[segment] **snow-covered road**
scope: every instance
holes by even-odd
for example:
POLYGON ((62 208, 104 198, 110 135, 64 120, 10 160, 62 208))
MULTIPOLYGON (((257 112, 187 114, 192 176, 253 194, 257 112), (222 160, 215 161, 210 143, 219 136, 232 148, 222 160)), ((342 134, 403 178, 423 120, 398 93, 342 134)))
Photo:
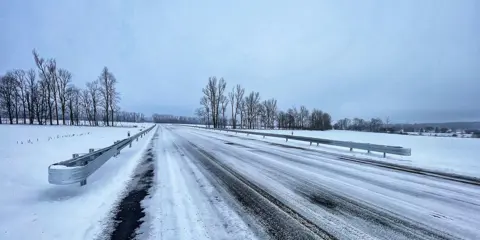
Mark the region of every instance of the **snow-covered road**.
POLYGON ((161 126, 157 134, 155 182, 150 190, 151 196, 142 202, 146 215, 145 220, 137 232, 141 238, 156 239, 249 239, 270 237, 277 239, 329 238, 350 239, 480 239, 480 187, 462 183, 377 167, 357 164, 319 153, 274 145, 185 127, 161 126))

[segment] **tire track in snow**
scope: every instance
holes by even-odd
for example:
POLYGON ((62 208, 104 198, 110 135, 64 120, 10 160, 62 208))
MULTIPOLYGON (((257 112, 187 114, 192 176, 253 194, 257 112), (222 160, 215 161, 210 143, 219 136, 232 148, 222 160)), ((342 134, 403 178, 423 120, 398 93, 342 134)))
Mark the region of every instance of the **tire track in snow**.
POLYGON ((230 137, 235 138, 251 141, 261 142, 269 145, 289 149, 294 149, 309 152, 313 154, 317 154, 319 156, 330 156, 331 159, 335 159, 340 161, 351 162, 359 164, 374 166, 380 168, 384 168, 397 171, 407 172, 411 173, 425 176, 433 178, 437 178, 456 182, 469 184, 473 185, 480 186, 480 179, 475 177, 452 173, 418 167, 410 166, 364 158, 360 157, 352 157, 345 154, 331 152, 315 149, 306 148, 306 147, 295 146, 279 143, 265 141, 258 139, 240 136, 238 135, 231 135, 227 133, 219 132, 211 132, 213 133, 230 137))
MULTIPOLYGON (((278 181, 301 197, 316 205, 315 209, 319 208, 333 216, 337 216, 341 219, 347 219, 346 223, 350 222, 354 223, 368 234, 382 238, 388 236, 394 239, 458 239, 458 235, 449 232, 435 227, 424 225, 423 222, 415 222, 401 214, 397 215, 382 208, 376 208, 376 206, 368 204, 355 198, 349 198, 338 192, 331 189, 311 178, 312 175, 303 175, 292 171, 296 169, 286 168, 279 168, 262 158, 258 158, 253 155, 259 152, 259 156, 270 155, 275 159, 286 160, 292 163, 291 166, 299 166, 307 163, 304 161, 300 161, 302 157, 294 157, 295 151, 288 152, 287 156, 279 154, 275 151, 270 152, 254 147, 231 142, 226 142, 226 140, 209 136, 205 136, 201 141, 207 138, 211 138, 217 141, 219 145, 205 151, 213 153, 222 160, 229 159, 236 159, 228 162, 234 162, 238 161, 250 165, 255 169, 259 169, 264 172, 271 172, 278 181), (235 151, 231 151, 236 147, 246 152, 245 154, 235 151), (368 226, 372 227, 371 232, 369 228, 362 228, 362 226, 368 226)), ((235 165, 228 164, 233 168, 237 169, 235 165)), ((334 170, 337 175, 343 173, 334 170)), ((200 141, 192 139, 193 142, 197 143, 200 141)), ((293 202, 287 199, 286 204, 293 202)), ((322 169, 322 171, 329 171, 329 169, 322 169)), ((382 186, 389 188, 388 184, 382 186)), ((205 147, 202 143, 198 145, 205 147)), ((353 176, 347 174, 348 178, 353 176)), ((270 191, 266 187, 265 191, 270 191)), ((323 228, 329 232, 328 228, 323 228)), ((272 176, 270 173, 265 175, 272 176)), ((291 205, 292 208, 297 205, 291 205)))
POLYGON ((136 231, 143 222, 145 215, 144 209, 141 203, 149 194, 150 189, 152 186, 153 182, 156 157, 154 153, 155 143, 158 138, 157 132, 155 132, 147 150, 146 151, 141 162, 135 170, 133 177, 127 188, 126 193, 114 209, 114 215, 111 221, 112 226, 106 239, 116 240, 125 239, 133 239, 136 235, 136 231))
POLYGON ((186 150, 196 158, 201 166, 212 174, 219 181, 223 183, 227 190, 245 209, 249 213, 256 217, 257 221, 264 227, 267 234, 273 239, 336 239, 335 237, 324 230, 268 193, 240 175, 222 163, 206 152, 187 140, 189 146, 184 146, 186 150))

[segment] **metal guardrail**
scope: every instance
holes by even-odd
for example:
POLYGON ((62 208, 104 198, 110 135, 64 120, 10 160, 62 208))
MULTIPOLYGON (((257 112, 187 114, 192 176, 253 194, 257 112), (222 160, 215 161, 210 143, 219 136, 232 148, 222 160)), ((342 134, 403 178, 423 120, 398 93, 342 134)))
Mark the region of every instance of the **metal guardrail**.
POLYGON ((154 128, 157 125, 155 125, 123 140, 117 141, 112 145, 95 151, 94 149, 89 149, 89 153, 83 154, 73 154, 72 159, 52 164, 48 168, 48 180, 50 184, 62 185, 66 185, 80 182, 80 186, 86 185, 88 177, 96 171, 111 158, 120 154, 120 151, 127 146, 131 146, 132 142, 141 138, 154 128))
MULTIPOLYGON (((411 149, 398 146, 394 146, 384 145, 365 143, 361 143, 349 141, 343 141, 326 139, 309 137, 303 136, 296 136, 292 135, 280 134, 258 132, 238 130, 228 129, 213 129, 216 130, 225 131, 229 132, 242 133, 249 135, 257 135, 265 137, 268 136, 268 137, 285 138, 287 142, 290 138, 290 140, 294 140, 308 142, 312 145, 312 143, 316 143, 317 145, 322 144, 350 148, 350 152, 355 149, 367 150, 370 154, 370 152, 378 152, 383 153, 383 157, 386 157, 387 152, 389 154, 408 156, 411 156, 411 149)), ((199 128, 208 129, 208 128, 199 127, 199 128)))

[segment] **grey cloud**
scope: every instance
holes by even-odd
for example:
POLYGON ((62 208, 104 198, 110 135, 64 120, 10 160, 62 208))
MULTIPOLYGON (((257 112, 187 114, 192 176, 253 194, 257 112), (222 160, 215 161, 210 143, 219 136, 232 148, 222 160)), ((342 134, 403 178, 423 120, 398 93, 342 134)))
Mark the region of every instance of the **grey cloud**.
POLYGON ((281 108, 304 105, 329 111, 335 119, 346 117, 379 117, 392 116, 393 121, 432 121, 478 119, 480 80, 480 4, 476 0, 456 1, 347 1, 214 1, 140 1, 128 3, 123 1, 39 2, 32 0, 24 4, 13 2, 3 3, 0 12, 3 19, 0 24, 5 34, 1 41, 0 50, 4 56, 0 60, 0 71, 19 67, 23 68, 34 67, 29 51, 36 47, 42 55, 56 57, 58 63, 74 72, 75 82, 80 84, 95 79, 104 65, 108 65, 120 81, 118 88, 122 95, 122 106, 130 110, 139 109, 147 113, 152 112, 192 115, 201 95, 201 89, 210 75, 223 76, 231 87, 238 83, 246 87, 247 91, 259 91, 263 98, 276 97, 281 108))

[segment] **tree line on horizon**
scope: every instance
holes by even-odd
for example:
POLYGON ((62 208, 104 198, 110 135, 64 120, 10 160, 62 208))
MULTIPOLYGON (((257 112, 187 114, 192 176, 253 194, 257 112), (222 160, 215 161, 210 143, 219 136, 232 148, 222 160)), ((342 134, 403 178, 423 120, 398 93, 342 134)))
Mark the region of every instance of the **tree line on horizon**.
POLYGON ((86 83, 84 88, 77 87, 72 81, 72 73, 66 69, 59 67, 54 58, 45 59, 34 49, 32 53, 36 68, 27 70, 19 69, 10 70, 0 77, 0 125, 5 117, 10 124, 22 124, 61 125, 83 125, 86 120, 88 125, 97 126, 101 123, 105 126, 114 126, 115 122, 135 122, 144 119, 143 114, 131 112, 121 111, 120 106, 120 94, 116 89, 117 80, 114 75, 107 67, 103 68, 97 79, 86 83))
POLYGON ((214 76, 209 78, 207 84, 202 90, 203 95, 200 101, 201 107, 196 109, 195 113, 203 123, 208 126, 213 125, 214 128, 224 128, 230 125, 233 129, 240 128, 245 128, 250 129, 259 128, 272 129, 276 128, 283 129, 298 129, 327 130, 332 129, 332 119, 329 113, 314 108, 311 112, 304 106, 288 108, 286 111, 278 110, 277 105, 277 100, 273 98, 262 100, 259 92, 253 91, 247 94, 242 86, 238 84, 233 87, 230 92, 226 92, 227 82, 222 78, 218 79, 214 76), (230 110, 230 116, 227 115, 230 110))

